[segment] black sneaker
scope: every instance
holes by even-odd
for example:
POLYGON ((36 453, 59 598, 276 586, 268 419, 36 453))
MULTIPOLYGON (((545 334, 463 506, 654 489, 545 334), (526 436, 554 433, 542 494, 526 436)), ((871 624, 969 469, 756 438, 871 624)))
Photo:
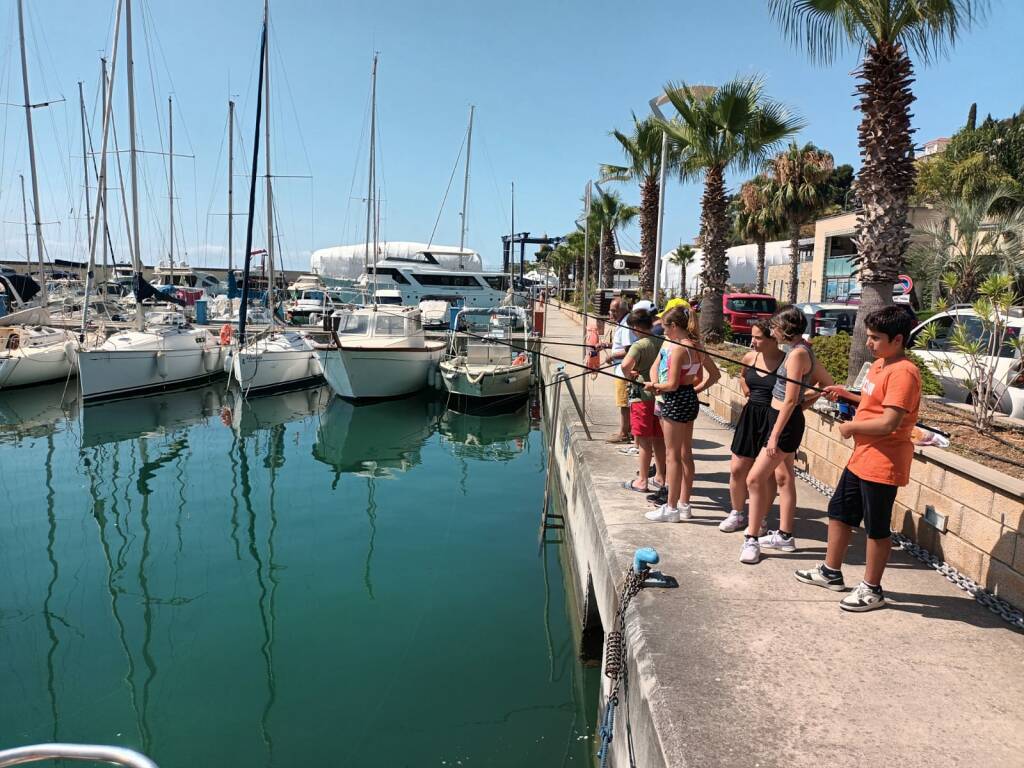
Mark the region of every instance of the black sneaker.
POLYGON ((659 505, 667 503, 668 497, 668 490, 666 486, 664 486, 654 493, 646 495, 646 499, 653 504, 659 505))
POLYGON ((795 575, 796 579, 802 583, 819 586, 835 591, 845 591, 846 587, 841 572, 833 575, 827 575, 823 570, 823 566, 820 565, 812 569, 806 570, 796 570, 795 575))

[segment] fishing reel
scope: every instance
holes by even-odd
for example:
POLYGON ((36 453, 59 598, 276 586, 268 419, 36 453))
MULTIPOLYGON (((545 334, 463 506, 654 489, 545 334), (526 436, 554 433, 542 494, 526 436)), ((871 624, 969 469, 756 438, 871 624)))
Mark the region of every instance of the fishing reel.
POLYGON ((840 399, 833 401, 822 398, 815 403, 814 410, 824 417, 834 422, 843 422, 852 421, 857 411, 857 407, 855 403, 846 400, 840 399))

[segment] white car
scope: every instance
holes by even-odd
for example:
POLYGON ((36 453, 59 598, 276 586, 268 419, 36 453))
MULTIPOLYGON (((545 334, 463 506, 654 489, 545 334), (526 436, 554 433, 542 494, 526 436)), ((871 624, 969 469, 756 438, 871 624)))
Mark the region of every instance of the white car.
MULTIPOLYGON (((971 307, 959 306, 930 317, 911 332, 911 349, 926 362, 942 383, 947 397, 964 402, 969 401, 971 394, 965 384, 969 370, 968 356, 955 350, 952 343, 954 326, 958 323, 963 325, 969 338, 976 339, 983 338, 984 330, 982 321, 971 307), (927 327, 934 327, 934 335, 924 347, 917 347, 916 340, 927 327)), ((1007 339, 997 357, 988 357, 988 363, 995 365, 995 392, 1000 398, 1000 410, 1019 418, 1024 418, 1024 370, 1019 350, 1009 340, 1019 339, 1024 331, 1024 318, 1019 309, 1011 309, 1008 325, 1007 339)))

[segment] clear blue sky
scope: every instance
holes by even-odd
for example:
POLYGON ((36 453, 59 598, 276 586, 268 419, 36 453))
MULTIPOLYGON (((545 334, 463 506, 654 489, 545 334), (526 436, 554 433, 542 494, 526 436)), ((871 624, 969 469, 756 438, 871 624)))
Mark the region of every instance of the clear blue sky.
MULTIPOLYGON (((646 113, 648 101, 669 79, 714 84, 738 74, 762 73, 769 93, 808 119, 802 137, 832 151, 838 161, 858 165, 852 51, 831 67, 812 66, 783 40, 760 0, 718 0, 714 2, 455 2, 280 0, 272 3, 273 173, 314 178, 277 179, 275 186, 285 266, 306 269, 311 249, 363 239, 370 64, 374 50, 381 54, 378 94, 383 238, 426 241, 429 237, 465 131, 469 104, 476 104, 468 243, 491 265, 500 264, 500 236, 509 230, 509 185, 516 181, 516 230, 555 234, 571 230, 584 185, 602 162, 618 162, 621 156, 607 131, 630 126, 630 112, 646 113)), ((175 152, 196 156, 176 160, 177 236, 194 265, 226 264, 226 169, 226 101, 234 94, 239 102, 236 174, 246 173, 253 129, 255 79, 262 3, 258 0, 135 2, 136 83, 142 149, 166 149, 166 98, 172 90, 176 101, 175 152)), ((99 52, 108 46, 114 0, 29 0, 27 33, 33 103, 64 96, 68 101, 35 112, 47 252, 51 258, 81 258, 85 250, 77 81, 83 80, 97 148, 99 141, 99 52)), ((966 35, 949 58, 916 70, 914 121, 918 143, 955 132, 976 100, 980 115, 1005 116, 1022 106, 1024 2, 996 0, 987 21, 966 35)), ((23 111, 7 107, 0 125, 0 210, 6 259, 24 255, 18 173, 28 173, 23 111)), ((150 154, 142 160, 143 260, 151 264, 167 252, 166 160, 150 154)), ((698 227, 700 186, 671 183, 666 201, 666 244, 693 239, 698 227)), ((4 36, 0 43, 0 99, 22 102, 14 1, 1 0, 4 36)), ((438 225, 435 242, 458 244, 461 167, 438 225)), ((128 146, 123 58, 115 85, 120 146, 128 146)), ((236 212, 245 210, 247 184, 236 178, 236 212)), ((115 247, 124 254, 123 224, 112 218, 115 247)), ((261 189, 255 248, 265 243, 261 189)), ((244 239, 244 216, 236 221, 237 254, 244 239)), ((626 232, 622 245, 636 248, 638 233, 626 232)), ((637 203, 637 188, 626 186, 624 197, 637 203)))

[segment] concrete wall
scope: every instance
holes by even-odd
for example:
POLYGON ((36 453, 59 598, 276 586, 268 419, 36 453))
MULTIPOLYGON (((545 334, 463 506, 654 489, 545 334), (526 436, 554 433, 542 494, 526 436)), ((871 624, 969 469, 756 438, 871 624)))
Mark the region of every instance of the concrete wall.
MULTIPOLYGON (((790 264, 781 264, 766 268, 765 292, 774 296, 781 302, 789 301, 790 264)), ((798 264, 798 280, 797 303, 810 301, 810 290, 813 290, 813 286, 809 286, 812 272, 812 263, 805 261, 798 264)))
MULTIPOLYGON (((1000 473, 950 452, 934 448, 916 448, 910 484, 899 491, 893 513, 892 528, 904 534, 992 592, 1018 607, 1024 607, 1024 482, 1000 473), (928 506, 947 518, 947 531, 941 532, 923 519, 928 506)), ((805 437, 797 456, 797 466, 833 488, 852 452, 852 441, 844 441, 830 420, 812 411, 807 411, 805 437)), ((706 392, 713 410, 721 417, 735 423, 745 402, 737 379, 723 371, 722 380, 706 392)))

